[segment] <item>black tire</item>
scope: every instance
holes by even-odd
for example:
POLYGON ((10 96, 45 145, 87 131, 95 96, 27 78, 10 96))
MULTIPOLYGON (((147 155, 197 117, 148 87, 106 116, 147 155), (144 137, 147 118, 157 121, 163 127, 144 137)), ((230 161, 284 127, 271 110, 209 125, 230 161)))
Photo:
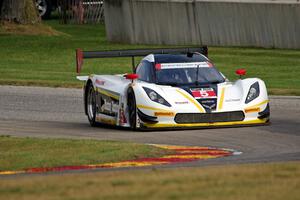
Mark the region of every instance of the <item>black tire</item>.
POLYGON ((86 105, 85 103, 86 109, 86 110, 88 118, 90 125, 94 127, 95 126, 97 125, 96 118, 96 108, 97 110, 96 101, 96 94, 92 84, 88 84, 87 86, 86 101, 86 105))
POLYGON ((52 5, 51 0, 36 0, 36 6, 38 10, 40 17, 42 17, 42 19, 49 19, 51 15, 52 9, 52 5))
POLYGON ((129 88, 127 98, 127 103, 129 115, 129 119, 130 127, 132 130, 136 130, 137 129, 136 126, 136 113, 137 115, 136 101, 134 92, 132 88, 129 88))

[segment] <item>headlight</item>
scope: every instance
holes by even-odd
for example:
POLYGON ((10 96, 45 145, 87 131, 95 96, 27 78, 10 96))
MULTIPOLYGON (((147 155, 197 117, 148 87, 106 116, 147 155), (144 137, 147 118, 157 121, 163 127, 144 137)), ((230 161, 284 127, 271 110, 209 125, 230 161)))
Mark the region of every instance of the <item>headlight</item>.
POLYGON ((143 88, 144 90, 148 96, 151 100, 160 104, 162 104, 166 106, 171 107, 171 105, 162 97, 156 92, 154 90, 144 87, 143 88))
POLYGON ((259 84, 258 82, 254 82, 256 83, 252 84, 250 88, 247 96, 245 102, 246 104, 250 102, 259 96, 260 92, 259 88, 259 84))

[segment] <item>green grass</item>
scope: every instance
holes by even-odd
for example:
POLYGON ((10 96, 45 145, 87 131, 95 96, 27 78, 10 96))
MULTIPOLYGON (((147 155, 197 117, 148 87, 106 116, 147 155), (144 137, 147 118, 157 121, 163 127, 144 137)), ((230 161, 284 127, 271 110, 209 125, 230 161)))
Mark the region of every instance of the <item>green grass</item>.
POLYGON ((45 176, 22 176, 8 179, 6 178, 0 179, 0 199, 4 199, 8 200, 13 199, 33 200, 38 199, 65 199, 69 200, 82 199, 107 199, 138 200, 142 199, 147 200, 166 199, 175 200, 179 199, 212 200, 252 200, 265 199, 280 200, 284 199, 293 200, 299 199, 300 193, 299 187, 300 183, 300 162, 290 162, 292 163, 259 164, 245 165, 208 167, 194 168, 182 168, 163 170, 155 170, 121 171, 76 174, 72 174, 45 176))
MULTIPOLYGON (((65 34, 57 36, 29 36, 0 34, 0 42, 1 46, 0 51, 0 84, 27 85, 65 87, 80 87, 82 84, 75 79, 75 48, 81 48, 84 50, 101 50, 124 49, 165 47, 167 46, 138 45, 134 45, 111 43, 106 40, 104 25, 60 25, 56 20, 46 22, 53 28, 65 34)), ((231 48, 209 47, 209 56, 216 65, 229 79, 233 80, 237 78, 233 71, 239 67, 247 68, 247 77, 259 77, 265 81, 269 90, 273 94, 289 94, 300 95, 300 50, 265 49, 259 48, 231 48)), ((113 59, 103 59, 85 60, 83 72, 85 74, 93 73, 106 74, 111 74, 131 72, 131 58, 115 58, 113 59)))
POLYGON ((18 170, 35 167, 47 167, 71 165, 92 164, 97 164, 127 160, 143 157, 154 157, 156 156, 165 155, 168 151, 158 148, 152 146, 125 142, 102 141, 92 140, 80 140, 58 139, 19 138, 11 137, 0 137, 0 171, 11 170, 18 170))

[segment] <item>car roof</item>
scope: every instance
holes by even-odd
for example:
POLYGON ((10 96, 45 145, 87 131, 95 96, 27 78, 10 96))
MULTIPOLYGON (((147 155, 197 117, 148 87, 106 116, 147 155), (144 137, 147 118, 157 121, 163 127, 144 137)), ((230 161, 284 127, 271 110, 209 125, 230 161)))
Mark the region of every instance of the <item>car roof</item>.
POLYGON ((186 54, 150 54, 143 59, 144 60, 146 60, 150 62, 161 63, 178 63, 197 62, 203 62, 208 61, 208 58, 201 54, 197 54, 199 53, 195 54, 191 55, 193 56, 189 56, 186 54))

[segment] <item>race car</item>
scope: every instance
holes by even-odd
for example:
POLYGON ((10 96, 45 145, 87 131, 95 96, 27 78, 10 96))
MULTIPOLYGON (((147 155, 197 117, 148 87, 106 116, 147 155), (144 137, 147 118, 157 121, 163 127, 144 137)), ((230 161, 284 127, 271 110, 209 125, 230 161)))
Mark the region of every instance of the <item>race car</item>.
POLYGON ((245 69, 237 69, 238 80, 231 82, 219 71, 208 57, 208 48, 205 46, 198 48, 149 49, 102 51, 83 51, 77 48, 76 53, 78 79, 85 82, 83 95, 85 112, 92 127, 98 124, 107 124, 130 128, 134 130, 172 128, 190 128, 245 125, 268 124, 270 113, 267 91, 264 81, 258 78, 242 78, 246 73, 245 69), (80 76, 84 58, 106 58, 108 57, 132 57, 133 73, 114 75, 98 75, 80 76), (136 67, 134 60, 135 56, 145 56, 136 67))

